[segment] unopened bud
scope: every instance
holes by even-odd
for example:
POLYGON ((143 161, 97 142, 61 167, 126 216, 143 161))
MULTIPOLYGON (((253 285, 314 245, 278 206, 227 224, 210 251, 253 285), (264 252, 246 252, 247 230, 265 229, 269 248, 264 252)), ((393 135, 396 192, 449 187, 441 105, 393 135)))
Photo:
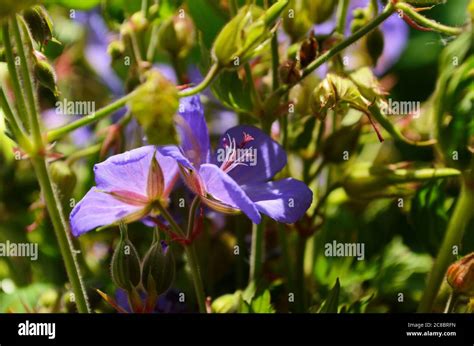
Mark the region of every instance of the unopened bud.
POLYGON ((23 14, 25 20, 30 30, 32 36, 35 41, 39 44, 44 44, 51 40, 53 36, 53 28, 51 19, 49 15, 43 6, 34 6, 24 11, 23 14))
POLYGON ((75 173, 68 164, 64 161, 58 160, 51 163, 49 167, 52 180, 58 188, 60 192, 59 196, 63 202, 68 200, 72 194, 77 182, 77 177, 75 173))
POLYGON ((292 85, 293 84, 297 83, 301 78, 301 71, 298 66, 297 62, 293 60, 288 60, 283 63, 279 68, 279 72, 280 78, 283 83, 292 85))
POLYGON ((122 41, 112 41, 109 45, 107 50, 109 55, 111 56, 112 60, 116 60, 122 58, 124 55, 125 51, 125 47, 122 41))
POLYGON ((154 295, 154 294, 159 295, 168 290, 174 280, 175 272, 175 262, 173 254, 169 246, 163 241, 155 241, 145 256, 143 263, 142 274, 142 279, 144 288, 149 294, 154 295))
POLYGON ((304 40, 300 48, 299 53, 299 57, 300 63, 303 68, 310 64, 316 57, 318 53, 318 42, 314 34, 314 32, 311 32, 310 36, 304 40))
POLYGON ((122 224, 120 226, 120 239, 114 252, 111 263, 111 273, 114 284, 118 287, 124 289, 129 292, 140 283, 140 261, 139 256, 134 246, 128 238, 126 225, 122 224))
POLYGON ((306 8, 308 8, 310 15, 310 17, 314 23, 319 24, 324 22, 330 18, 335 9, 336 5, 338 1, 334 0, 306 0, 306 8))
POLYGON ((186 56, 194 44, 195 35, 195 31, 193 23, 188 15, 182 18, 179 16, 174 16, 165 21, 160 28, 158 35, 161 48, 165 50, 173 57, 182 57, 186 56))
POLYGON ((454 263, 448 268, 447 273, 447 280, 450 285, 456 293, 461 294, 468 296, 474 296, 474 253, 471 253, 454 263))
POLYGON ((57 79, 56 74, 53 67, 47 60, 37 59, 35 66, 35 75, 40 84, 44 87, 48 89, 57 97, 59 93, 57 86, 57 79))
POLYGON ((216 313, 234 313, 238 312, 238 310, 243 301, 242 291, 238 290, 233 294, 226 294, 215 299, 212 303, 212 311, 216 313))

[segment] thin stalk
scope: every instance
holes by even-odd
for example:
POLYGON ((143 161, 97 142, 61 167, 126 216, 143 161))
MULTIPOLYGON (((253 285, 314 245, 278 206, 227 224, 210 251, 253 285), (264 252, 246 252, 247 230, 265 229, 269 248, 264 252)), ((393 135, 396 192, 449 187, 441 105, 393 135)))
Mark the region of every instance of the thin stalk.
POLYGON ((191 96, 197 94, 201 92, 208 87, 217 76, 220 71, 221 71, 221 67, 217 64, 214 64, 210 69, 207 74, 205 78, 196 86, 192 88, 183 90, 178 93, 179 98, 180 97, 184 97, 191 96))
POLYGON ((48 131, 47 136, 47 141, 50 142, 56 141, 69 133, 79 128, 93 123, 105 117, 126 105, 127 102, 135 95, 133 91, 131 93, 122 97, 118 99, 112 103, 104 107, 92 114, 86 116, 80 119, 58 128, 48 131))
POLYGON ((276 30, 272 37, 271 43, 272 65, 272 85, 273 91, 277 90, 279 86, 279 73, 278 71, 280 63, 279 61, 278 40, 277 32, 276 30))
POLYGON ((258 282, 260 278, 262 273, 262 269, 264 252, 264 217, 259 224, 253 224, 252 229, 252 238, 250 260, 250 264, 249 283, 254 282, 254 283, 258 282))
POLYGON ((25 134, 25 131, 22 126, 21 121, 11 107, 2 87, 0 85, 0 108, 2 109, 6 119, 7 119, 9 124, 16 139, 20 145, 26 152, 30 152, 32 149, 32 143, 25 134))
POLYGON ((80 159, 88 156, 97 154, 99 153, 102 146, 102 143, 101 143, 96 144, 79 150, 74 152, 66 158, 66 163, 70 165, 80 159))
POLYGON ((10 37, 10 33, 9 28, 7 23, 2 25, 2 32, 3 40, 5 51, 6 60, 11 81, 15 98, 15 102, 19 117, 28 128, 28 123, 29 113, 24 99, 20 81, 19 72, 17 69, 15 62, 15 58, 13 52, 13 46, 10 37))
POLYGON ((339 0, 339 2, 337 10, 337 22, 336 31, 341 34, 344 35, 346 25, 346 21, 349 3, 349 0, 339 0))
POLYGON ((290 293, 294 293, 294 280, 293 275, 292 264, 291 266, 292 261, 289 255, 288 244, 288 238, 284 223, 278 223, 278 237, 282 253, 283 266, 285 274, 287 281, 287 288, 290 293))
POLYGON ((395 6, 397 10, 402 12, 405 15, 412 19, 423 27, 431 29, 434 31, 448 35, 459 35, 463 32, 463 28, 453 27, 447 26, 425 17, 419 13, 410 5, 403 2, 398 2, 395 6))
POLYGON ((296 254, 296 304, 297 312, 304 312, 306 304, 305 293, 305 284, 304 263, 305 253, 307 238, 302 236, 298 234, 296 254))
MULTIPOLYGON (((24 85, 24 90, 29 107, 31 107, 29 111, 29 122, 34 145, 36 146, 36 150, 41 151, 44 145, 41 133, 40 125, 38 118, 39 111, 35 95, 35 91, 33 83, 33 74, 30 61, 27 56, 25 49, 26 44, 22 35, 18 22, 18 16, 11 20, 11 24, 13 29, 13 33, 16 42, 16 46, 20 60, 20 67, 22 74, 24 85)), ((24 33, 25 36, 28 33, 24 33)))
POLYGON ((78 312, 83 313, 89 313, 90 311, 85 289, 79 270, 77 260, 73 254, 73 249, 68 226, 63 216, 62 212, 61 203, 56 194, 49 173, 45 159, 37 155, 32 161, 35 172, 40 185, 43 197, 47 206, 49 216, 52 222, 53 226, 59 245, 66 270, 74 295, 78 312))
POLYGON ((448 267, 456 258, 453 252, 453 246, 460 246, 466 227, 473 216, 474 204, 474 196, 473 177, 465 177, 463 180, 460 196, 456 204, 455 209, 448 225, 448 228, 433 267, 428 277, 428 282, 419 306, 417 311, 424 313, 432 311, 432 308, 448 267))
POLYGON ((142 0, 141 5, 141 12, 142 10, 144 17, 145 15, 145 19, 148 15, 149 4, 149 0, 142 0))

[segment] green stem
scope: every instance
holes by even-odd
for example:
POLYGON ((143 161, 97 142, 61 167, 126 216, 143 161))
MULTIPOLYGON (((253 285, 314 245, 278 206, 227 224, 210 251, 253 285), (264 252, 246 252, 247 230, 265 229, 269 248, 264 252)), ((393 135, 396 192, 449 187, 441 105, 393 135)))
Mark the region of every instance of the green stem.
POLYGON ((6 60, 15 98, 15 102, 18 113, 21 119, 27 127, 28 123, 29 113, 27 109, 25 100, 24 99, 19 76, 19 73, 16 67, 14 54, 13 53, 13 46, 11 41, 10 36, 9 28, 6 22, 2 27, 2 33, 4 46, 5 50, 6 60))
POLYGON ((0 85, 0 107, 3 111, 5 117, 9 124, 16 139, 22 148, 27 152, 32 152, 32 144, 26 135, 21 123, 16 114, 12 109, 2 87, 0 85))
POLYGON ((428 277, 428 282, 419 306, 418 311, 424 313, 431 312, 434 302, 439 290, 448 267, 456 258, 452 251, 454 246, 459 247, 463 237, 466 228, 470 220, 473 216, 474 204, 474 178, 467 176, 463 179, 460 196, 457 202, 455 209, 448 225, 448 228, 433 267, 428 277))
POLYGON ((184 90, 183 90, 178 93, 179 97, 185 97, 194 95, 201 92, 202 91, 208 87, 217 76, 220 71, 221 71, 221 67, 217 64, 214 64, 210 69, 207 74, 205 78, 196 86, 192 88, 184 90))
POLYGON ((260 279, 262 272, 262 268, 264 252, 264 217, 259 224, 253 224, 252 229, 252 238, 250 260, 250 267, 249 282, 257 283, 260 279))
MULTIPOLYGON (((19 27, 18 17, 16 17, 10 21, 12 22, 13 33, 16 42, 16 46, 20 60, 20 67, 22 74, 24 85, 24 90, 29 107, 31 107, 28 113, 32 137, 33 137, 33 142, 37 150, 39 151, 43 149, 43 138, 42 140, 40 125, 38 119, 39 111, 35 95, 35 91, 33 83, 33 73, 31 69, 31 64, 25 51, 25 46, 26 44, 19 27)), ((25 36, 27 33, 24 33, 25 36)))
POLYGON ((395 6, 398 11, 407 16, 419 24, 423 27, 432 29, 434 31, 448 35, 459 35, 463 32, 462 28, 454 27, 447 26, 427 18, 419 13, 410 5, 403 2, 398 2, 395 6))
POLYGON ((272 65, 272 85, 273 91, 277 90, 279 86, 279 73, 278 71, 280 63, 279 61, 278 40, 277 32, 276 30, 272 37, 271 43, 272 65))
POLYGON ((297 312, 305 312, 305 287, 304 264, 305 253, 307 238, 300 235, 298 235, 296 254, 296 304, 297 312))
POLYGON ((148 15, 149 4, 149 0, 142 0, 141 5, 141 12, 142 10, 144 17, 145 15, 145 19, 148 15))
POLYGON ((293 272, 291 264, 292 262, 289 255, 288 246, 288 238, 284 223, 278 223, 278 237, 282 253, 283 265, 286 281, 288 292, 294 293, 294 283, 293 272))
POLYGON ((193 200, 191 207, 189 211, 189 215, 187 229, 187 236, 189 239, 192 235, 195 219, 196 212, 200 204, 201 200, 197 195, 193 200))
POLYGON ((97 144, 93 145, 79 150, 74 152, 66 158, 66 163, 70 165, 82 158, 99 153, 102 146, 102 142, 97 144))
POLYGON ((134 96, 134 92, 131 93, 122 97, 118 99, 112 103, 104 107, 92 114, 70 123, 64 126, 48 131, 47 136, 47 141, 50 142, 56 141, 69 133, 81 127, 88 125, 97 121, 105 117, 126 105, 127 102, 134 96))
MULTIPOLYGON (((199 264, 196 253, 195 247, 193 241, 189 244, 184 246, 185 251, 190 269, 193 283, 194 284, 195 292, 199 307, 199 311, 202 313, 206 313, 206 302, 205 293, 203 287, 199 264)), ((185 238, 186 235, 179 225, 175 221, 173 217, 169 213, 166 208, 165 208, 159 204, 157 206, 161 214, 169 223, 174 232, 185 238)), ((200 203, 199 197, 196 197, 193 201, 189 212, 188 221, 188 234, 193 229, 195 214, 196 210, 200 203)))
POLYGON ((89 313, 90 311, 84 285, 81 278, 77 261, 73 253, 73 248, 69 232, 69 228, 62 214, 61 203, 56 194, 49 173, 45 159, 41 157, 35 157, 32 160, 36 175, 40 185, 43 197, 44 197, 50 219, 51 219, 58 242, 68 277, 70 281, 75 297, 78 312, 83 313, 89 313))
POLYGON ((202 282, 201 274, 196 253, 195 247, 193 243, 185 246, 185 250, 188 261, 189 266, 192 274, 192 278, 199 307, 199 311, 202 313, 206 313, 206 301, 205 294, 202 282))
POLYGON ((348 12, 349 0, 339 0, 339 2, 337 10, 337 22, 336 31, 340 34, 344 35, 346 23, 347 13, 348 12))

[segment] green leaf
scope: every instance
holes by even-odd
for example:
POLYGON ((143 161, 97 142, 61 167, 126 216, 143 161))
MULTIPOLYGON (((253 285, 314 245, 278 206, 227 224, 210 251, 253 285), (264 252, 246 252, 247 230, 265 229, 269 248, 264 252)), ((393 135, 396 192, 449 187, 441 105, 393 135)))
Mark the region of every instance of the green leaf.
POLYGON ((247 84, 247 82, 240 79, 239 74, 235 71, 222 71, 212 86, 212 90, 217 98, 226 106, 235 110, 236 112, 251 113, 253 108, 251 89, 247 84))
POLYGON ((227 19, 223 11, 218 8, 217 2, 210 0, 191 0, 187 2, 189 11, 197 28, 202 34, 203 41, 206 47, 210 50, 215 39, 221 29, 226 23, 227 19))
POLYGON ((276 311, 275 310, 271 303, 271 296, 269 290, 267 289, 261 294, 252 300, 250 307, 252 313, 273 313, 276 311))
POLYGON ((339 278, 337 278, 334 286, 329 293, 328 297, 326 299, 322 305, 319 311, 319 313, 337 313, 338 311, 339 300, 340 290, 340 285, 339 278))

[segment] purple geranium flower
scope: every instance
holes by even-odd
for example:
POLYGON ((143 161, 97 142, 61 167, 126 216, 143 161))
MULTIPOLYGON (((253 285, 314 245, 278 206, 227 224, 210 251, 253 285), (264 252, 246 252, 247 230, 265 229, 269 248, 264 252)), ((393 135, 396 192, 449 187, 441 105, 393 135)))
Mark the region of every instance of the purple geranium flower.
POLYGON ((91 188, 81 201, 75 206, 70 215, 70 222, 73 235, 77 236, 100 226, 115 224, 122 221, 127 223, 140 220, 150 216, 155 216, 159 214, 157 208, 158 202, 165 208, 168 203, 168 198, 176 180, 178 171, 176 163, 172 158, 164 156, 160 153, 160 148, 155 146, 145 146, 109 158, 105 161, 94 166, 95 177, 97 186, 91 188))
POLYGON ((200 197, 205 204, 215 210, 226 213, 237 213, 242 211, 255 223, 259 223, 263 213, 280 222, 293 223, 303 216, 312 202, 312 192, 303 182, 290 178, 274 181, 268 181, 286 165, 286 154, 282 147, 259 129, 252 126, 236 126, 227 131, 220 140, 216 152, 211 156, 208 130, 199 96, 192 96, 181 100, 180 112, 177 118, 177 129, 181 139, 181 147, 172 146, 164 147, 161 153, 177 160, 183 179, 191 190, 200 197))

